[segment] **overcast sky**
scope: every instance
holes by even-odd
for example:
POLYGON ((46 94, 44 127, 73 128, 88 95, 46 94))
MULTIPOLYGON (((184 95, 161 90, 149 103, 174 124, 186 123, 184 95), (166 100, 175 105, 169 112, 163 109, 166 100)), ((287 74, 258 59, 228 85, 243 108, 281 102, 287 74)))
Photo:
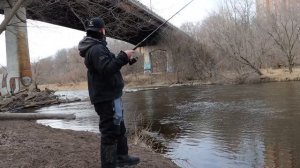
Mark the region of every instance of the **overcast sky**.
MULTIPOLYGON (((35 61, 39 59, 54 55, 59 49, 75 47, 85 34, 86 33, 79 31, 75 30, 61 27, 53 25, 29 20, 28 23, 29 48, 30 52, 31 62, 35 61)), ((182 23, 187 22, 197 22, 202 20, 209 15, 209 13, 217 9, 220 0, 193 0, 195 1, 180 13, 173 18, 170 22, 179 27, 182 23)), ((138 0, 150 8, 159 15, 166 19, 170 18, 174 14, 181 8, 191 0, 138 0)), ((0 37, 0 65, 6 65, 6 56, 4 32, 0 37)), ((0 21, 3 21, 3 16, 0 14, 0 21)))

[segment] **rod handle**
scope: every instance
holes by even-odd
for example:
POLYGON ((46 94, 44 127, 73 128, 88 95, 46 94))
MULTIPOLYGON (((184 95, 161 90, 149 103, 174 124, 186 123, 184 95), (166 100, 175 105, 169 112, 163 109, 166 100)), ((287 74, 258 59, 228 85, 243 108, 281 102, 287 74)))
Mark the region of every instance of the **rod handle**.
POLYGON ((132 65, 137 62, 138 58, 139 57, 135 57, 129 60, 129 65, 132 65))

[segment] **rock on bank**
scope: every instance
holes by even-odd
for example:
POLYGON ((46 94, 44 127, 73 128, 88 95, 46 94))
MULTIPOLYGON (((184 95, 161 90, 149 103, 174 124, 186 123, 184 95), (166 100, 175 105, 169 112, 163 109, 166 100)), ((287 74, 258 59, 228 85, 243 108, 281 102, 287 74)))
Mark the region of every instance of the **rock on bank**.
MULTIPOLYGON (((100 167, 100 142, 98 135, 90 132, 80 132, 68 130, 63 130, 55 129, 37 124, 29 121, 0 121, 0 167, 8 167, 37 168, 43 167, 56 168, 95 168, 100 167)), ((163 157, 159 154, 152 152, 147 149, 132 145, 130 145, 130 153, 140 157, 142 162, 136 167, 141 168, 176 168, 177 166, 168 159, 163 157)))

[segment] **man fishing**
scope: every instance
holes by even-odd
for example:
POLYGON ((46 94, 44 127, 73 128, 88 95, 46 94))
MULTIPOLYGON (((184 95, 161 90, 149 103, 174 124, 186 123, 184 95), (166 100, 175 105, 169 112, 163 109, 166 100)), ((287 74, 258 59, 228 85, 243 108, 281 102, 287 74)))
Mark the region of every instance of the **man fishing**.
POLYGON ((88 70, 87 74, 89 95, 92 103, 96 111, 100 118, 99 127, 101 134, 101 164, 102 168, 114 168, 118 166, 135 165, 139 163, 139 158, 128 155, 128 147, 126 134, 126 130, 123 117, 122 92, 124 85, 123 79, 120 71, 123 66, 129 63, 133 56, 134 50, 121 51, 116 57, 113 53, 111 53, 107 47, 107 43, 105 39, 105 23, 101 18, 97 17, 92 19, 86 23, 86 37, 80 41, 78 48, 81 56, 85 58, 85 64, 88 70))

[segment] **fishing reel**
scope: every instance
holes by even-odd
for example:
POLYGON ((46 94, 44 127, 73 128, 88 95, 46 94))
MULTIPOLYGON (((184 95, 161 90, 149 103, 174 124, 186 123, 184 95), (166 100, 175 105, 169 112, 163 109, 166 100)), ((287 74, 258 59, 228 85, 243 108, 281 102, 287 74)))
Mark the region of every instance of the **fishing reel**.
POLYGON ((138 58, 139 57, 135 57, 129 60, 129 65, 132 65, 137 62, 138 58))

